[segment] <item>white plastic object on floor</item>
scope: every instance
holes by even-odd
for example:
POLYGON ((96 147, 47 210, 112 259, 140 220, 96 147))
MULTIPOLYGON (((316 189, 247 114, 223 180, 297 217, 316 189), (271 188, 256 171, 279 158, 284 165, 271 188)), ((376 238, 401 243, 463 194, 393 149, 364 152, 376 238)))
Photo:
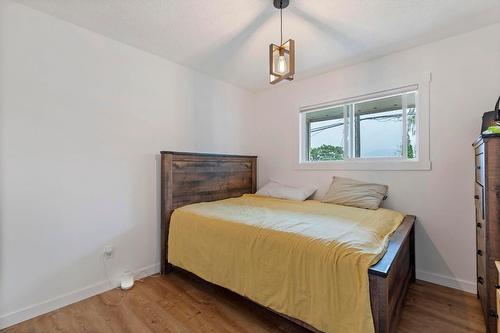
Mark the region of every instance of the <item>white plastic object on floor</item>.
POLYGON ((122 290, 128 290, 132 288, 134 284, 134 278, 132 273, 128 271, 125 271, 122 276, 120 280, 120 286, 122 290))

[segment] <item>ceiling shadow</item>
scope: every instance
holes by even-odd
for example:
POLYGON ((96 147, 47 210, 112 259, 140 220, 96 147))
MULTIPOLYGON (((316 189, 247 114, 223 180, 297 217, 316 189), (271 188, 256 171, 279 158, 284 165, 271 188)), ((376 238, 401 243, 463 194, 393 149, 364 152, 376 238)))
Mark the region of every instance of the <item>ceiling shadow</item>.
POLYGON ((228 40, 220 44, 215 44, 207 51, 190 58, 188 62, 193 61, 203 67, 208 66, 212 67, 217 65, 222 70, 227 67, 227 64, 233 61, 244 48, 244 46, 255 32, 259 30, 272 16, 276 14, 271 8, 266 8, 260 11, 258 15, 238 33, 228 40))
POLYGON ((290 6, 290 11, 318 30, 318 31, 332 39, 333 39, 341 46, 345 49, 348 50, 355 46, 356 46, 356 41, 353 39, 342 33, 331 25, 324 22, 320 20, 315 16, 310 14, 296 6, 290 6))

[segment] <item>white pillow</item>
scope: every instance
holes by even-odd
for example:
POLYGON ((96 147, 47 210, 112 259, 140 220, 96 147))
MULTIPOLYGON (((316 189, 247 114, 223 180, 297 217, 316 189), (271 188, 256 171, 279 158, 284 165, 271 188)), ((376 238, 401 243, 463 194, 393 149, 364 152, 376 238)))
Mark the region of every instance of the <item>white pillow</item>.
POLYGON ((267 184, 260 188, 255 194, 261 196, 265 196, 283 199, 295 200, 299 201, 303 201, 312 195, 316 190, 316 189, 307 188, 303 187, 295 187, 279 183, 271 179, 267 184))

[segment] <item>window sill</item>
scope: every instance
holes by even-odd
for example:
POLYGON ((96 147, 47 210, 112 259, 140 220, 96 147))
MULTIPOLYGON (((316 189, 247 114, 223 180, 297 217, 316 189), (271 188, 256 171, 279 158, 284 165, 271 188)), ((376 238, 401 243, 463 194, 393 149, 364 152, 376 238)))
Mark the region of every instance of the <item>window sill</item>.
POLYGON ((295 169, 298 170, 327 170, 350 171, 427 171, 431 170, 431 163, 430 161, 384 160, 360 160, 354 161, 334 161, 312 162, 302 162, 298 163, 295 169))

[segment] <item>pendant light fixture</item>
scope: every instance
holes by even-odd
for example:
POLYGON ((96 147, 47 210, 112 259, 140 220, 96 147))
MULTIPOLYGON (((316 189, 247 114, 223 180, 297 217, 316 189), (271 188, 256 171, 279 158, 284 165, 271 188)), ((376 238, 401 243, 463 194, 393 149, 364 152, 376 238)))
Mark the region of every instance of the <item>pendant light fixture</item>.
POLYGON ((287 42, 283 43, 283 21, 282 10, 289 5, 289 0, 273 0, 274 7, 280 10, 280 27, 281 37, 279 45, 271 44, 269 46, 269 55, 270 77, 270 84, 276 84, 284 79, 293 80, 295 72, 295 44, 294 40, 290 39, 287 42))

